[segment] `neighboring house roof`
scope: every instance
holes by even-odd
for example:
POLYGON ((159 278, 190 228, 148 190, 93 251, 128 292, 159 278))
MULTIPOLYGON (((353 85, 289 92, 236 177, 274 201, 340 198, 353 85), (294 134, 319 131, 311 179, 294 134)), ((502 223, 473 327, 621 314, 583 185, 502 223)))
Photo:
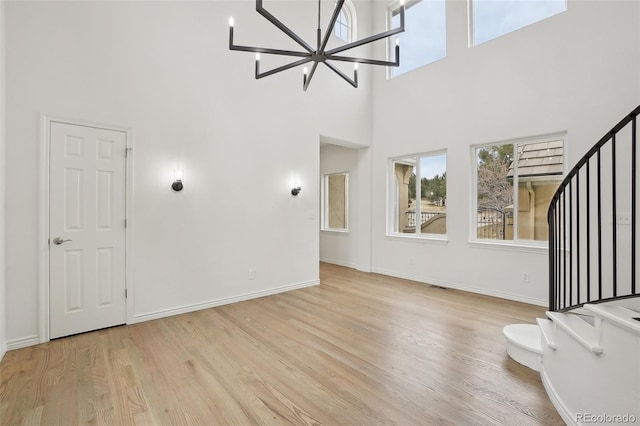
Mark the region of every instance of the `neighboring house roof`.
MULTIPOLYGON (((522 178, 538 176, 555 175, 562 175, 564 170, 563 163, 563 140, 544 142, 519 145, 518 150, 518 177, 522 178)), ((513 162, 509 168, 507 178, 513 178, 513 162)))

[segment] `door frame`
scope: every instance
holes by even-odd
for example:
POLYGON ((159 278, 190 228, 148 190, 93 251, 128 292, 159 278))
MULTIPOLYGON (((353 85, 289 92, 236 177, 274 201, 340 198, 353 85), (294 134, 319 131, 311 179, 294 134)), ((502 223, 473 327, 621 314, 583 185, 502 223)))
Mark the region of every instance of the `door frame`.
POLYGON ((129 127, 95 122, 50 115, 40 114, 40 155, 39 204, 39 241, 38 245, 39 251, 39 343, 50 341, 50 318, 49 305, 50 301, 49 288, 50 283, 49 270, 49 216, 50 212, 49 193, 50 149, 50 130, 52 122, 124 132, 126 136, 125 183, 125 212, 127 223, 125 230, 125 286, 127 290, 126 307, 126 324, 130 324, 134 317, 134 309, 133 250, 133 160, 134 130, 129 127))

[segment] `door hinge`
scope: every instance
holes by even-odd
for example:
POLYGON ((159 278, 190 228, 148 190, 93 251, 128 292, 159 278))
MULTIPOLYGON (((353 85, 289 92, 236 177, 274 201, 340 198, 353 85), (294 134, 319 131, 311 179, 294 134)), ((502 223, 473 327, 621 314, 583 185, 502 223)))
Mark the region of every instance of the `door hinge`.
POLYGON ((124 227, 127 228, 127 220, 125 217, 124 222, 124 227))
POLYGON ((48 239, 48 245, 52 244, 51 243, 51 239, 49 237, 48 239))
POLYGON ((128 158, 129 153, 132 149, 133 148, 127 147, 125 150, 125 158, 128 158))
POLYGON ((125 287, 125 298, 128 298, 128 291, 125 287))

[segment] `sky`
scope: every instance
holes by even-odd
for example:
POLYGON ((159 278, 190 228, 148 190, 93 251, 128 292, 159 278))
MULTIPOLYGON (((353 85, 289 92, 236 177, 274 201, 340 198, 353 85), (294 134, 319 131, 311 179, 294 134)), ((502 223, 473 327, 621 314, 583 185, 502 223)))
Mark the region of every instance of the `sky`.
POLYGON ((474 43, 479 44, 546 18, 566 10, 566 0, 473 0, 474 43))
POLYGON ((445 171, 446 173, 446 154, 439 155, 426 157, 420 157, 420 165, 421 177, 432 178, 436 175, 442 176, 445 171))

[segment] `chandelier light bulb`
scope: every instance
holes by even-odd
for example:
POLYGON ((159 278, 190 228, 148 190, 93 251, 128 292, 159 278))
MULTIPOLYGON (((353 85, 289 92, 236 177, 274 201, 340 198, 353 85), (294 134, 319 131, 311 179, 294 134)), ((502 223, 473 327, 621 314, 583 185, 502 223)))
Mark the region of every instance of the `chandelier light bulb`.
POLYGON ((396 46, 399 46, 400 42, 399 38, 396 38, 395 43, 396 46))
POLYGON ((303 71, 304 75, 307 75, 308 73, 308 67, 304 67, 303 71))
POLYGON ((359 65, 358 61, 357 63, 356 61, 354 64, 354 70, 357 70, 359 65))
POLYGON ((234 19, 233 17, 229 17, 229 21, 228 19, 229 25, 230 27, 234 27, 234 19))
POLYGON ((255 58, 256 61, 259 61, 260 59, 260 54, 258 53, 256 53, 255 58))

